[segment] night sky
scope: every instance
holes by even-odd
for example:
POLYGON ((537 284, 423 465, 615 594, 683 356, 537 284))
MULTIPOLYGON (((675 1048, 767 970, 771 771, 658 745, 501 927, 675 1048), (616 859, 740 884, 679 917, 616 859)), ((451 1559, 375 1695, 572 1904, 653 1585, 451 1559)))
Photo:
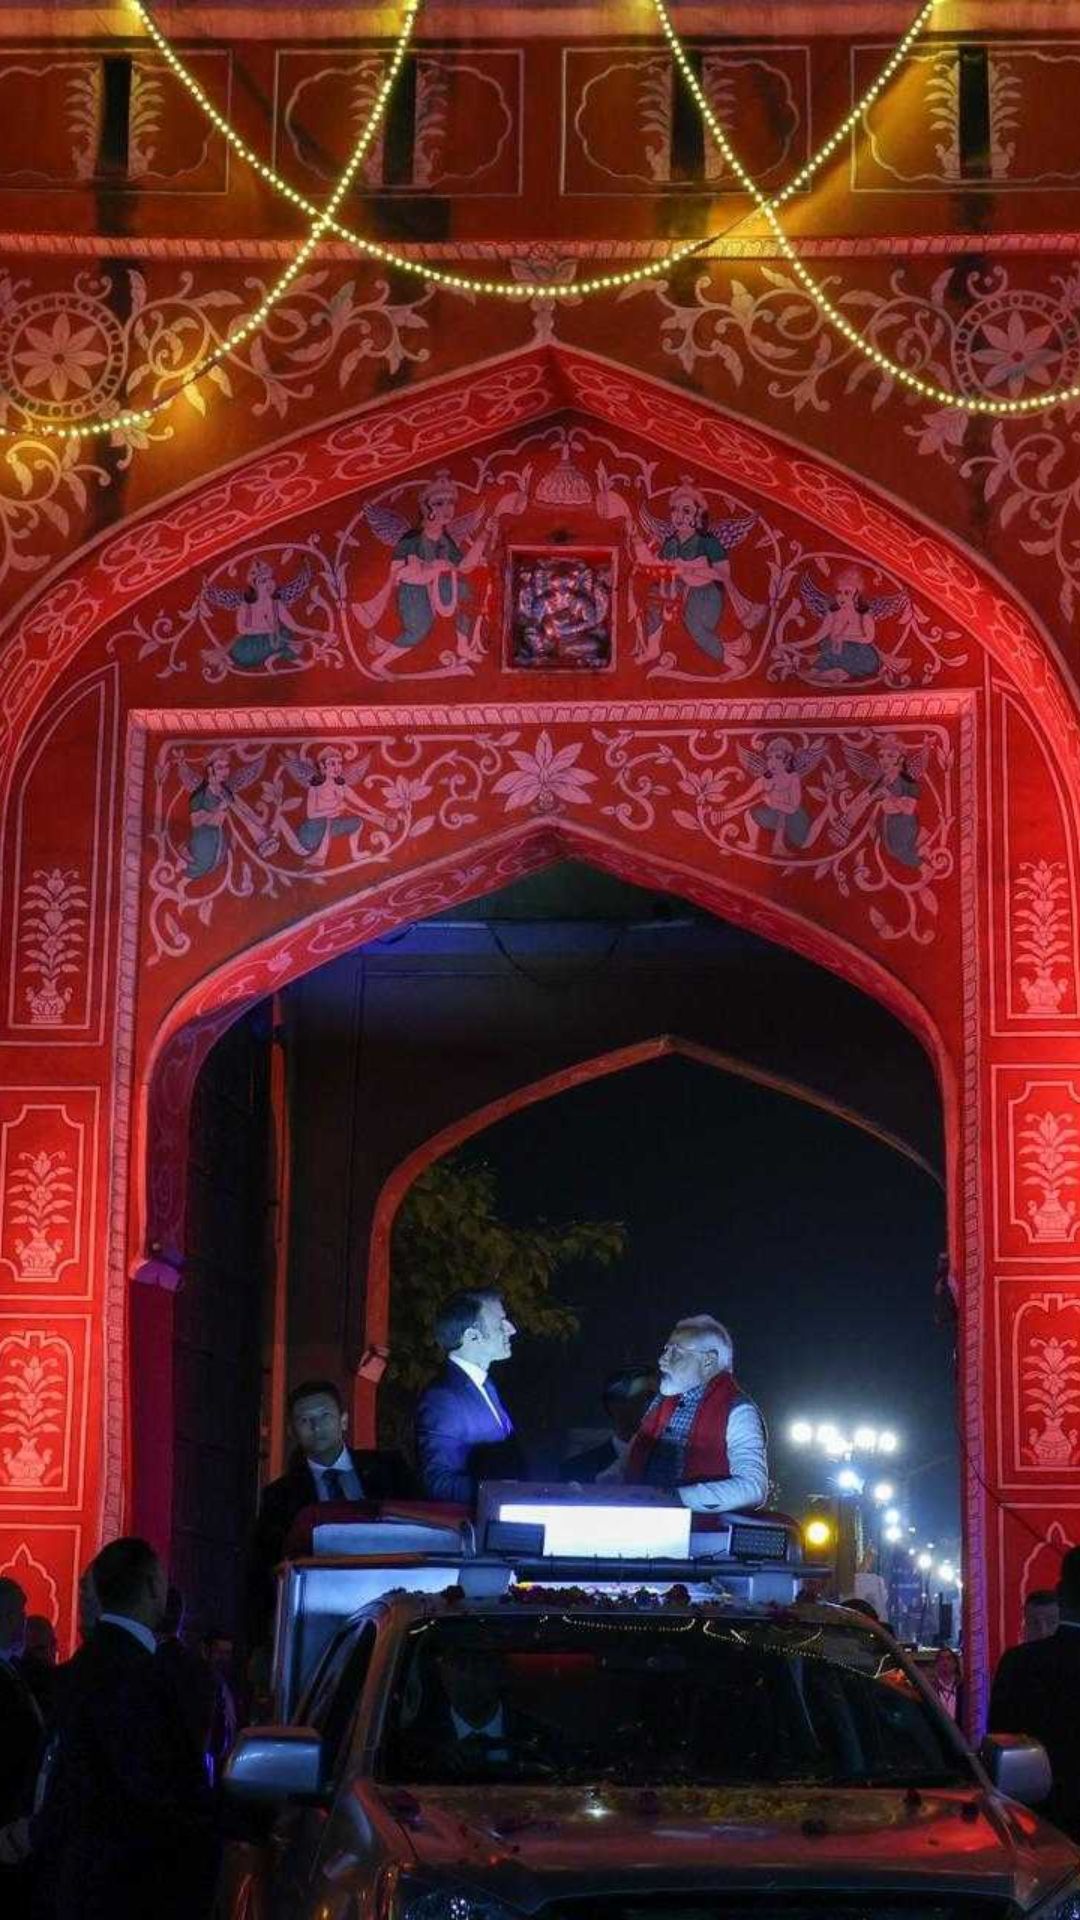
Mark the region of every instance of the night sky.
POLYGON ((945 1462, 914 1477, 910 1512, 922 1535, 956 1536, 958 1517, 954 1400, 948 1339, 933 1323, 933 1278, 944 1235, 943 1196, 926 1174, 871 1136, 802 1103, 692 1062, 669 1059, 604 1078, 523 1111, 489 1131, 470 1147, 497 1170, 502 1211, 513 1219, 620 1218, 629 1229, 629 1249, 617 1269, 567 1271, 559 1291, 581 1315, 581 1334, 569 1344, 520 1338, 514 1359, 499 1371, 500 1388, 526 1438, 603 1420, 595 1402, 602 1375, 619 1364, 655 1354, 679 1312, 712 1312, 730 1327, 736 1346, 736 1372, 761 1406, 772 1431, 772 1467, 784 1499, 796 1506, 810 1484, 800 1477, 785 1431, 792 1418, 805 1415, 892 1425, 904 1439, 891 1479, 945 1454, 945 1462))

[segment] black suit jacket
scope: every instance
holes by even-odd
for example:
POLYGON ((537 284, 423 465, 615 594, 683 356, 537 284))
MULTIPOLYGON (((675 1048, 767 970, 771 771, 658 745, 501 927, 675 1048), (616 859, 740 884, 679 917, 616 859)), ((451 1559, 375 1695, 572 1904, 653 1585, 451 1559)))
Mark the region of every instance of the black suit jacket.
POLYGON ((103 1621, 63 1672, 57 1731, 48 1768, 43 1805, 32 1826, 33 1851, 40 1867, 40 1913, 54 1920, 206 1920, 212 1903, 218 1863, 217 1833, 206 1771, 178 1710, 173 1687, 156 1658, 125 1629, 103 1621))
POLYGON ((44 1746, 44 1725, 40 1711, 16 1664, 0 1660, 0 1826, 27 1815, 32 1809, 35 1784, 44 1746))
POLYGON ((1075 1840, 1080 1840, 1080 1626, 1063 1625, 1049 1638, 1011 1648, 1003 1654, 993 1681, 988 1722, 990 1732, 1024 1733, 1042 1742, 1048 1754, 1054 1783, 1050 1798, 1040 1810, 1075 1840))
MULTIPOLYGON (((263 1489, 247 1555, 245 1622, 249 1647, 259 1647, 268 1639, 272 1626, 274 1599, 274 1572, 283 1557, 286 1540, 295 1518, 306 1508, 319 1503, 316 1476, 301 1453, 292 1456, 286 1473, 263 1489)), ((364 1498, 375 1502, 416 1497, 413 1476, 402 1454, 393 1451, 348 1449, 364 1498)))
MULTIPOLYGON (((19 1668, 19 1663, 0 1662, 0 1826, 28 1815, 32 1808, 37 1777, 45 1742, 44 1720, 19 1668)), ((32 1861, 18 1866, 0 1865, 0 1912, 6 1920, 29 1920, 33 1910, 36 1874, 32 1861)))

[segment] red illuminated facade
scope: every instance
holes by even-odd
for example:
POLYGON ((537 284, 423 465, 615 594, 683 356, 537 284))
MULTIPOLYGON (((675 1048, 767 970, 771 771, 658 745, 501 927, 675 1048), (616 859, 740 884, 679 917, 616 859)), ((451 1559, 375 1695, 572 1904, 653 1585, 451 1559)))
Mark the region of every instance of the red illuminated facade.
MULTIPOLYGON (((834 336, 687 117, 646 8, 433 8, 350 219, 415 258, 562 286, 664 253, 669 234, 721 233, 707 252, 618 296, 469 300, 325 246, 258 335, 152 422, 115 439, 57 443, 34 433, 34 409, 90 420, 119 400, 143 406, 262 296, 300 235, 119 15, 116 40, 92 40, 80 9, 0 13, 1 376, 9 433, 0 462, 4 674, 0 683, 0 1561, 70 1633, 75 1575, 102 1537, 169 1500, 167 1450, 141 1469, 131 1430, 131 1292, 170 1279, 147 1247, 182 1249, 189 1103, 198 1066, 238 1013, 335 954, 568 854, 695 901, 844 975, 905 1021, 933 1059, 946 1118, 950 1253, 959 1295, 969 1651, 983 1664, 1013 1634, 1019 1594, 1051 1571, 1040 1536, 1073 1542, 1080 1517, 1080 762, 1074 626, 1080 579, 1080 460, 1072 411, 982 420, 906 391, 834 336), (126 159, 107 150, 116 56, 127 51, 126 159)), ((972 4, 925 41, 788 218, 832 298, 883 352, 970 399, 1068 386, 1080 367, 1080 155, 1074 137, 1080 8, 972 4), (989 116, 976 152, 962 45, 979 50, 989 116)), ((257 150, 317 201, 347 157, 348 126, 386 51, 387 17, 240 6, 159 14, 215 100, 257 150)), ((820 37, 817 6, 742 5, 678 12, 710 95, 764 186, 775 191, 841 119, 910 18, 891 4, 825 9, 845 39, 820 37)), ((371 1337, 385 1318, 385 1220, 375 1239, 371 1337)), ((168 1358, 168 1285, 149 1339, 168 1358)))

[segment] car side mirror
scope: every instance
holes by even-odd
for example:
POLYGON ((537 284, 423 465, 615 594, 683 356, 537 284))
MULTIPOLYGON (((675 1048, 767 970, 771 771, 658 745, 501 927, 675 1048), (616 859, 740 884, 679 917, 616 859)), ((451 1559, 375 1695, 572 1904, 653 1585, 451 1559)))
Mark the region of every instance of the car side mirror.
POLYGON ((1033 1805, 1045 1800, 1051 1792, 1052 1776, 1048 1757, 1041 1743, 1022 1735, 1002 1734, 988 1734, 983 1740, 979 1750, 979 1757, 996 1790, 1006 1796, 1024 1804, 1033 1805))
POLYGON ((309 1727, 253 1726, 241 1731, 223 1769, 222 1779, 225 1792, 232 1801, 249 1805, 273 1806, 289 1800, 320 1802, 324 1800, 322 1777, 323 1755, 321 1734, 309 1727))

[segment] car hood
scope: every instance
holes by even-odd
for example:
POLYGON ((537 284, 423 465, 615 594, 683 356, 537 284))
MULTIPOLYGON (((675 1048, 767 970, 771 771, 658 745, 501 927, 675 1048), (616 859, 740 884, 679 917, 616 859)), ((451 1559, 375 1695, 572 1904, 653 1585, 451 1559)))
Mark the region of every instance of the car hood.
POLYGON ((914 1793, 892 1790, 668 1788, 664 1789, 484 1787, 381 1788, 381 1806, 397 1823, 403 1839, 403 1863, 466 1883, 496 1884, 503 1899, 527 1912, 550 1898, 609 1887, 748 1885, 767 1876, 771 1885, 939 1890, 984 1895, 1029 1906, 1080 1867, 1078 1850, 1026 1810, 974 1788, 914 1793))

